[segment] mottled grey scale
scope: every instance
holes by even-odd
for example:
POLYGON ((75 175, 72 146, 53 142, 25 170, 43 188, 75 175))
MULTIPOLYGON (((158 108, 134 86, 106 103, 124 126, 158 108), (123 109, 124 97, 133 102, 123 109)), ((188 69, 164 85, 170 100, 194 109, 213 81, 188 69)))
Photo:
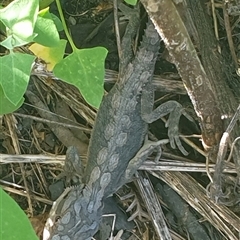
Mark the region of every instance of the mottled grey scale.
POLYGON ((106 159, 108 159, 109 155, 112 153, 116 152, 118 150, 116 149, 117 147, 115 143, 116 142, 110 139, 107 144, 108 151, 106 155, 106 159))
POLYGON ((70 212, 66 212, 64 215, 63 217, 62 215, 61 222, 64 224, 68 224, 70 220, 71 216, 71 213, 70 212))
POLYGON ((82 206, 81 202, 77 201, 75 201, 73 206, 75 214, 76 214, 77 217, 78 215, 79 221, 81 221, 81 217, 79 213, 81 212, 82 206))
POLYGON ((98 191, 99 191, 100 187, 99 186, 99 181, 96 186, 96 187, 93 188, 91 194, 89 198, 86 199, 88 200, 85 205, 87 206, 90 201, 93 201, 93 203, 96 196, 98 191))
POLYGON ((117 152, 115 155, 114 153, 111 157, 110 155, 108 168, 110 172, 111 172, 118 167, 119 161, 119 155, 117 152))
MULTIPOLYGON (((158 44, 158 32, 156 31, 152 33, 152 38, 149 40, 152 45, 158 44), (155 36, 156 37, 153 36, 154 34, 155 36)), ((151 57, 154 58, 154 56, 151 57)))
POLYGON ((93 200, 89 202, 87 209, 88 212, 91 213, 95 210, 94 209, 95 200, 93 200))
POLYGON ((94 183, 99 179, 101 172, 99 168, 100 167, 95 167, 92 172, 90 178, 91 180, 89 182, 89 186, 92 186, 93 182, 94 183))
POLYGON ((62 212, 65 212, 76 199, 77 197, 73 195, 72 195, 68 197, 68 201, 65 201, 62 207, 62 212))
POLYGON ((142 73, 140 77, 140 79, 142 82, 146 82, 146 78, 147 80, 150 76, 149 72, 146 71, 142 73))
POLYGON ((113 97, 111 101, 112 108, 114 109, 118 109, 120 107, 121 103, 121 96, 120 92, 118 93, 113 95, 113 97))
POLYGON ((111 173, 107 172, 108 173, 105 173, 101 176, 100 181, 100 187, 103 188, 104 191, 106 187, 107 187, 111 180, 111 173))
POLYGON ((137 103, 137 101, 132 99, 128 102, 128 103, 126 107, 126 111, 128 112, 135 111, 137 103))
MULTIPOLYGON (((140 94, 143 90, 143 85, 139 86, 141 85, 137 85, 135 86, 136 92, 136 93, 134 97, 135 101, 138 101, 135 99, 140 98, 140 94)), ((145 79, 144 81, 146 81, 145 79)))
POLYGON ((101 208, 103 204, 102 200, 104 195, 104 189, 102 189, 97 193, 96 197, 96 201, 94 206, 94 210, 96 211, 100 208, 101 208))
POLYGON ((64 226, 63 225, 59 225, 58 227, 58 231, 60 231, 64 230, 64 226))
MULTIPOLYGON (((54 235, 51 240, 60 240, 60 236, 56 235, 54 235)), ((69 238, 69 240, 70 240, 70 239, 69 238)))
MULTIPOLYGON (((149 62, 152 61, 153 57, 154 57, 154 53, 151 52, 151 53, 146 54, 146 58, 144 60, 149 62)), ((149 75, 149 74, 148 73, 148 75, 149 75)))
POLYGON ((116 144, 118 147, 122 147, 126 144, 127 140, 128 134, 124 132, 123 132, 119 134, 116 139, 116 144))
POLYGON ((130 175, 131 170, 130 169, 126 169, 125 174, 125 178, 128 179, 130 175))
POLYGON ((129 129, 131 127, 132 123, 129 116, 127 115, 123 115, 121 118, 121 120, 124 124, 126 129, 129 129))
POLYGON ((92 187, 91 189, 88 185, 83 189, 82 194, 85 200, 86 199, 90 199, 90 198, 92 194, 92 187))
MULTIPOLYGON (((83 227, 75 234, 78 235, 82 233, 88 232, 90 229, 95 229, 97 226, 97 224, 95 220, 90 226, 88 225, 83 225, 83 227)), ((78 238, 79 240, 81 239, 79 238, 78 238)), ((75 237, 74 239, 76 239, 75 237)))
POLYGON ((68 236, 64 236, 60 239, 63 240, 71 240, 68 236))
POLYGON ((114 132, 115 126, 112 122, 107 125, 105 130, 104 131, 104 135, 107 141, 108 140, 114 135, 114 132))
POLYGON ((98 153, 97 158, 97 164, 99 165, 103 164, 106 159, 108 152, 108 148, 107 147, 103 147, 98 153))
MULTIPOLYGON (((110 151, 112 152, 116 152, 116 149, 117 147, 114 140, 112 140, 116 138, 113 136, 107 143, 107 148, 112 150, 110 151)), ((109 156, 109 152, 107 152, 105 157, 107 160, 109 156)))

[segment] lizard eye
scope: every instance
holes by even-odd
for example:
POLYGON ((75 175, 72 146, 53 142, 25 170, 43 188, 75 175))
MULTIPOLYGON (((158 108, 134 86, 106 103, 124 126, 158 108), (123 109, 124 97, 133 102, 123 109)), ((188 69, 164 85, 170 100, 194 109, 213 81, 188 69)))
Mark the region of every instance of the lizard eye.
POLYGON ((55 223, 60 222, 58 221, 62 218, 60 216, 56 216, 55 219, 55 223))

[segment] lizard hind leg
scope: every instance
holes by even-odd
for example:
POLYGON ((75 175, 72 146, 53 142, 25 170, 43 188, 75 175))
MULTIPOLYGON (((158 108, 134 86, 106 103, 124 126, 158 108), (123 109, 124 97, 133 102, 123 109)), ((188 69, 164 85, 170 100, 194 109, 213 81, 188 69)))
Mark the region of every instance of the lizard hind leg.
MULTIPOLYGON (((123 183, 123 184, 132 180, 132 176, 135 174, 138 169, 147 158, 149 156, 153 153, 153 151, 157 149, 157 150, 160 154, 159 149, 161 146, 161 145, 169 143, 169 140, 167 139, 163 139, 156 142, 151 141, 146 137, 143 145, 134 157, 129 161, 124 177, 121 182, 123 183)), ((157 156, 155 159, 155 161, 160 159, 160 157, 158 153, 157 156)))

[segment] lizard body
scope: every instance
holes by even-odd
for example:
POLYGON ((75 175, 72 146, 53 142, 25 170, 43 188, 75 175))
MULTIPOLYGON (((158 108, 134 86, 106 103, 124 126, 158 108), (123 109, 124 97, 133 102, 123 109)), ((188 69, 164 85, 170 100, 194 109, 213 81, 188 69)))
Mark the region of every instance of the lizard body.
POLYGON ((170 129, 169 132, 170 142, 173 146, 175 141, 181 151, 183 148, 179 145, 178 132, 178 121, 182 112, 181 105, 174 101, 159 106, 151 117, 142 114, 143 109, 149 112, 149 108, 143 101, 143 94, 151 97, 147 100, 152 102, 150 108, 152 107, 153 101, 152 96, 151 81, 160 44, 159 36, 151 23, 149 23, 140 47, 132 63, 128 64, 121 79, 115 85, 103 100, 98 112, 91 138, 88 155, 88 163, 83 180, 84 186, 81 186, 73 188, 61 197, 61 201, 53 207, 51 217, 47 220, 46 228, 50 235, 44 239, 61 240, 90 240, 97 230, 102 216, 103 201, 131 178, 143 161, 161 144, 165 144, 169 140, 161 140, 157 142, 144 141, 148 130, 148 123, 157 119, 156 114, 162 116, 170 113, 169 124, 170 129), (145 92, 146 89, 151 90, 150 94, 145 92))

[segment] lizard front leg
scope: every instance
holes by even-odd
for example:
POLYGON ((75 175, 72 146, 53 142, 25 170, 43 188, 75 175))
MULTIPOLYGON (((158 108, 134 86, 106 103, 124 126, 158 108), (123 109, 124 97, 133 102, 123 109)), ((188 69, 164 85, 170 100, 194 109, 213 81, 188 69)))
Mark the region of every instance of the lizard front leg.
POLYGON ((168 134, 170 142, 171 147, 175 149, 177 144, 177 146, 181 152, 185 155, 189 154, 188 153, 184 148, 179 138, 179 130, 178 126, 181 115, 183 115, 189 119, 191 121, 193 120, 192 119, 186 112, 183 108, 182 105, 177 102, 172 100, 164 103, 159 106, 155 109, 153 111, 154 95, 154 91, 152 83, 148 83, 143 90, 142 94, 141 103, 141 110, 142 118, 145 122, 150 123, 151 123, 162 117, 168 115, 166 114, 170 114, 168 120, 165 125, 168 129, 168 134))

